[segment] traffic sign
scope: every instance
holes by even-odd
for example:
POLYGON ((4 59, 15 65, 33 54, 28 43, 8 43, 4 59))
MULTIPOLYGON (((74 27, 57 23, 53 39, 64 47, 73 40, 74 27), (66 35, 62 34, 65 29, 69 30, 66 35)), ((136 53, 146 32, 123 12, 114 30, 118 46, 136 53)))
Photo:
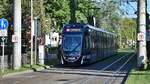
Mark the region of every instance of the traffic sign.
POLYGON ((138 39, 137 37, 138 41, 144 41, 144 37, 145 39, 144 34, 145 33, 140 32, 139 34, 138 32, 138 39))
POLYGON ((1 19, 0 20, 0 30, 3 30, 8 28, 9 24, 7 19, 3 18, 1 19))
POLYGON ((19 37, 17 35, 12 35, 12 42, 16 43, 17 41, 18 43, 19 37))
POLYGON ((0 30, 0 37, 5 36, 7 36, 7 29, 2 29, 4 30, 0 30))

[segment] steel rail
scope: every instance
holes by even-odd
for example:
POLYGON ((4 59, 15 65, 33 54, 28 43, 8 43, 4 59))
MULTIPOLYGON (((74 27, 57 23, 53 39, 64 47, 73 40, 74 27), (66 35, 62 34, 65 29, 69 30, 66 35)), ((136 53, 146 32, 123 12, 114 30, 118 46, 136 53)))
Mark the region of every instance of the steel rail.
POLYGON ((123 64, 123 65, 116 70, 116 71, 111 74, 113 74, 111 78, 109 78, 106 80, 105 80, 104 84, 112 84, 115 80, 116 79, 116 75, 120 74, 119 75, 121 74, 119 73, 124 66, 125 68, 125 65, 136 55, 134 54, 124 63, 123 64), (112 80, 112 82, 110 83, 109 82, 112 80))
MULTIPOLYGON (((99 71, 95 71, 95 72, 100 73, 104 71, 110 67, 114 64, 116 63, 125 57, 131 54, 132 53, 124 55, 123 56, 115 61, 109 65, 103 68, 99 71)), ((63 84, 68 84, 73 83, 79 81, 83 81, 79 84, 87 84, 84 82, 86 82, 90 79, 95 78, 93 77, 86 77, 83 79, 76 80, 70 81, 69 81, 66 83, 63 84)))
MULTIPOLYGON (((105 67, 99 71, 96 72, 100 73, 103 72, 113 65, 118 62, 125 57, 131 54, 132 53, 128 54, 127 54, 115 61, 109 65, 105 67)), ((81 84, 86 84, 86 82, 90 79, 96 78, 94 77, 88 77, 88 78, 80 83, 81 84)))

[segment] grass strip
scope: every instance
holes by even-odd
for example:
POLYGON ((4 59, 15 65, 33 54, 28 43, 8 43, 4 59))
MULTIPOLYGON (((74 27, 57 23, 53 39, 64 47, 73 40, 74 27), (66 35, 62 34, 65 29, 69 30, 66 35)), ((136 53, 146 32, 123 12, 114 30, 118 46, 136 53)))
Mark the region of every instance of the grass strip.
POLYGON ((126 80, 126 84, 150 84, 150 70, 144 71, 140 71, 132 70, 132 71, 129 75, 129 77, 127 81, 126 80))
POLYGON ((16 73, 26 71, 33 70, 33 68, 36 69, 44 67, 45 66, 39 65, 33 65, 31 68, 29 64, 25 64, 27 65, 23 65, 20 69, 15 70, 13 69, 6 69, 5 68, 4 73, 0 72, 0 76, 7 75, 12 73, 16 73))

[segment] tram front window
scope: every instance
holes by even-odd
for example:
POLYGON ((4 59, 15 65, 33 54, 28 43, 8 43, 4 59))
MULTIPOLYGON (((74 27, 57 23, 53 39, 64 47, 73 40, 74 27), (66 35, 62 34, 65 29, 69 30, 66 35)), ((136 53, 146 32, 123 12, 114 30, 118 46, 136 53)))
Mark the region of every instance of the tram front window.
POLYGON ((72 54, 70 53, 74 54, 72 53, 76 54, 79 54, 81 50, 81 36, 65 36, 63 42, 63 49, 66 54, 72 54))

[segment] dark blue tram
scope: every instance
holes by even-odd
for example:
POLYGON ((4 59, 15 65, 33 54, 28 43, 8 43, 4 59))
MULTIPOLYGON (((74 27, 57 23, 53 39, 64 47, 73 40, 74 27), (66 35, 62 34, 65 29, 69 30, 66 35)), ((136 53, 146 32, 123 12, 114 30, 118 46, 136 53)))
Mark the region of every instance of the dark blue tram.
POLYGON ((90 63, 95 61, 98 60, 105 58, 114 54, 117 52, 117 36, 113 33, 108 32, 102 29, 98 28, 95 27, 87 24, 83 24, 77 23, 75 24, 68 24, 63 27, 62 36, 62 44, 61 51, 62 49, 61 63, 65 65, 78 65, 86 63, 90 63))

